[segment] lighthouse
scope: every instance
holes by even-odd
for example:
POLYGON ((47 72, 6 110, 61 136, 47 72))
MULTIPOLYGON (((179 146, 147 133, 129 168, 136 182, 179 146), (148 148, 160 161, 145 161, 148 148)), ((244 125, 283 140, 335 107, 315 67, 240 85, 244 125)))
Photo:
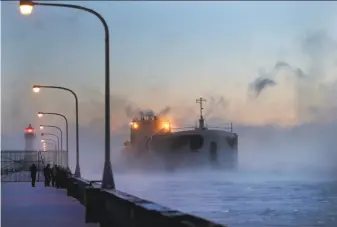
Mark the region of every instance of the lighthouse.
POLYGON ((25 129, 24 138, 25 136, 25 151, 34 151, 35 149, 35 141, 36 137, 35 130, 31 125, 30 123, 29 126, 26 128, 25 129))

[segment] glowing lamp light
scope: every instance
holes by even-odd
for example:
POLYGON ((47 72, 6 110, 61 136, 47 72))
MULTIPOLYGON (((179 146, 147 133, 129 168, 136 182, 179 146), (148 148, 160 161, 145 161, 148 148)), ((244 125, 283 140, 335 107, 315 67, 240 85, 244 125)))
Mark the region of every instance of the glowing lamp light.
POLYGON ((163 124, 163 128, 166 130, 169 130, 170 128, 170 124, 166 122, 166 123, 163 124))
POLYGON ((34 85, 32 89, 33 89, 33 92, 38 93, 40 90, 40 86, 34 85))
POLYGON ((42 126, 40 126, 40 130, 43 130, 44 127, 42 126))
POLYGON ((140 128, 139 127, 139 125, 137 123, 133 123, 132 125, 134 129, 140 128))
POLYGON ((33 3, 32 1, 22 0, 20 1, 20 5, 19 6, 21 14, 24 15, 30 15, 32 13, 33 9, 33 3))
POLYGON ((46 142, 44 141, 46 140, 41 140, 42 143, 46 142))
POLYGON ((29 125, 25 130, 26 133, 34 133, 34 129, 29 123, 29 125))
POLYGON ((41 118, 43 117, 43 114, 40 112, 38 112, 37 115, 40 119, 41 118))

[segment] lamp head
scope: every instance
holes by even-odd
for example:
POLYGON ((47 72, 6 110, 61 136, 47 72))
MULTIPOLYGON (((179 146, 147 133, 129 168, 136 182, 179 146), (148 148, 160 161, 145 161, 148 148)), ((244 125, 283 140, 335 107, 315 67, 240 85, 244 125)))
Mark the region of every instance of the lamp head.
MULTIPOLYGON (((40 130, 43 130, 43 126, 40 126, 40 130)), ((41 134, 42 136, 42 133, 41 134)))
POLYGON ((38 111, 37 115, 40 119, 41 118, 43 117, 43 113, 39 112, 38 111))
POLYGON ((26 15, 30 15, 32 12, 34 4, 33 1, 29 0, 20 0, 19 6, 21 14, 26 15))
POLYGON ((35 85, 32 87, 33 91, 33 92, 38 93, 40 90, 40 86, 39 85, 35 85))

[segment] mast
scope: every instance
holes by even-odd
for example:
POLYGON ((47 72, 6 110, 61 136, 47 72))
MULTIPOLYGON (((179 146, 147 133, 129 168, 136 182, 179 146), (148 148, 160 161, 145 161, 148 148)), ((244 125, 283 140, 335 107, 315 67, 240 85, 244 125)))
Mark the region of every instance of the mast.
POLYGON ((203 102, 206 102, 206 100, 201 97, 195 101, 197 102, 195 103, 199 103, 200 107, 200 112, 199 125, 199 129, 205 129, 205 124, 203 116, 203 102))

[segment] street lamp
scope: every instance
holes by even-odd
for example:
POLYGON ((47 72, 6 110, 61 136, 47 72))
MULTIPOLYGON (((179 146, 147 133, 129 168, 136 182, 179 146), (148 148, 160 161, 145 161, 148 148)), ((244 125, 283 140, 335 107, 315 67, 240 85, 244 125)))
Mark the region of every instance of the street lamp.
POLYGON ((55 146, 55 150, 58 150, 56 149, 57 143, 55 140, 51 139, 42 139, 41 142, 43 145, 47 143, 52 144, 55 146))
POLYGON ((30 1, 20 1, 20 12, 24 15, 30 15, 32 13, 33 7, 33 3, 30 1))
POLYGON ((75 177, 81 177, 79 161, 79 125, 78 120, 79 122, 78 111, 78 98, 75 92, 70 89, 64 87, 56 86, 39 85, 35 85, 32 87, 34 92, 39 92, 41 88, 45 88, 56 89, 62 90, 70 92, 74 96, 75 100, 75 105, 76 123, 76 164, 75 173, 75 177))
MULTIPOLYGON (((66 143, 67 159, 67 163, 69 159, 69 144, 68 127, 68 120, 65 116, 65 115, 59 113, 49 112, 38 112, 37 114, 39 118, 41 118, 45 115, 55 115, 63 117, 64 121, 65 119, 66 127, 66 143)), ((43 126, 42 127, 43 129, 43 126)), ((67 164, 68 166, 68 163, 67 164)))
POLYGON ((42 139, 41 142, 42 143, 44 143, 48 141, 54 142, 56 146, 57 142, 53 139, 48 139, 50 138, 46 139, 42 139))
POLYGON ((33 90, 36 94, 37 93, 40 91, 40 87, 35 85, 33 86, 33 90))
MULTIPOLYGON (((52 133, 41 133, 41 136, 45 136, 49 135, 54 136, 57 138, 57 146, 58 150, 60 150, 59 147, 60 149, 59 145, 60 145, 59 141, 59 137, 56 135, 52 133)), ((47 140, 46 138, 45 140, 47 140)))
POLYGON ((44 127, 42 126, 38 127, 41 129, 39 130, 43 130, 44 127))
POLYGON ((56 148, 56 144, 55 143, 47 142, 43 142, 43 148, 45 152, 47 148, 47 145, 52 145, 54 148, 54 150, 58 150, 56 148))
POLYGON ((61 128, 58 127, 53 125, 40 125, 40 130, 42 126, 42 130, 44 127, 54 128, 58 129, 60 131, 61 139, 61 151, 63 151, 63 133, 61 129, 61 128))
MULTIPOLYGON (((41 140, 42 143, 43 141, 43 151, 46 152, 47 150, 47 145, 52 145, 54 149, 53 155, 53 159, 52 157, 54 163, 59 164, 58 154, 59 154, 58 150, 56 148, 56 142, 54 140, 50 139, 45 139, 47 140, 41 140)), ((48 160, 50 157, 50 155, 48 155, 48 160)))
MULTIPOLYGON (((110 158, 110 64, 110 56, 109 45, 110 47, 109 38, 110 40, 109 33, 109 29, 107 24, 104 18, 97 12, 91 9, 81 6, 69 4, 55 3, 46 3, 34 2, 30 0, 20 0, 20 9, 22 14, 29 15, 32 11, 34 6, 50 6, 70 8, 82 10, 92 14, 96 16, 101 22, 104 28, 105 34, 105 158, 103 175, 102 180, 102 188, 109 189, 114 189, 115 187, 112 170, 110 158)), ((34 91, 38 92, 39 90, 37 87, 34 91)))

